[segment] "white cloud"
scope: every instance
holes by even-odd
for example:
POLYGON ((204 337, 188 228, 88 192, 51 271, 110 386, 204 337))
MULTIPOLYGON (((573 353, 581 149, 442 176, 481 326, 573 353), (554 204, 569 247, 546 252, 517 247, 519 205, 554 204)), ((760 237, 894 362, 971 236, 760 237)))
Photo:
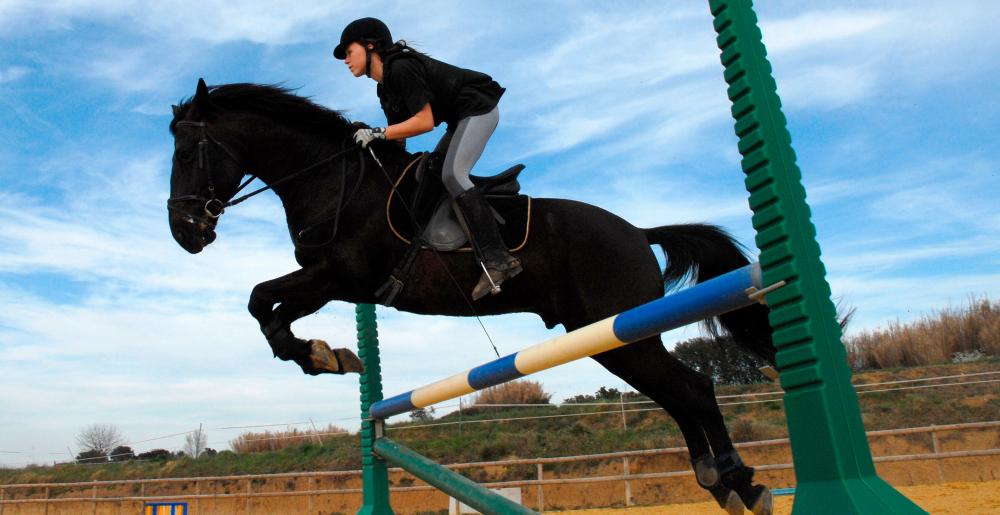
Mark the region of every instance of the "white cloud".
POLYGON ((88 21, 115 22, 139 33, 144 33, 156 39, 195 40, 211 44, 219 44, 234 41, 245 41, 267 44, 286 44, 298 42, 307 37, 315 37, 317 31, 330 31, 324 23, 343 11, 338 5, 317 0, 296 2, 295 7, 258 0, 208 1, 175 0, 159 2, 98 0, 60 0, 49 2, 34 2, 19 0, 9 0, 0 7, 0 26, 13 32, 22 29, 19 25, 30 19, 33 30, 43 29, 60 31, 71 29, 75 23, 88 21))
POLYGON ((785 75, 778 89, 784 105, 790 108, 805 107, 821 107, 825 109, 836 109, 869 98, 876 89, 876 78, 878 74, 872 68, 865 66, 843 66, 818 65, 809 67, 803 67, 793 74, 785 75))
POLYGON ((980 274, 970 273, 958 274, 956 268, 949 267, 940 273, 924 273, 918 276, 892 276, 884 274, 871 274, 855 275, 849 270, 839 272, 831 268, 829 279, 834 296, 845 298, 846 305, 858 308, 848 333, 851 334, 880 327, 885 328, 888 323, 896 321, 906 323, 947 307, 965 306, 970 296, 991 296, 995 300, 996 292, 1000 290, 1000 274, 984 273, 980 274))
POLYGON ((31 72, 30 68, 22 66, 10 66, 0 70, 0 84, 2 84, 16 81, 26 76, 31 72))
MULTIPOLYGON (((56 101, 33 102, 40 93, 0 95, 16 121, 40 136, 27 174, 0 159, 4 179, 18 177, 18 186, 0 192, 0 386, 0 412, 13 413, 0 436, 0 448, 28 449, 33 442, 60 452, 74 430, 100 419, 121 423, 133 439, 187 430, 204 421, 208 426, 345 418, 344 427, 356 427, 356 378, 302 376, 294 365, 276 361, 244 307, 250 287, 295 268, 279 201, 266 194, 225 214, 217 242, 197 257, 186 254, 169 239, 165 208, 169 146, 165 126, 151 137, 146 116, 165 118, 170 104, 193 93, 194 81, 285 81, 329 106, 350 109, 352 118, 381 121, 371 81, 351 78, 328 54, 345 21, 381 11, 397 35, 448 61, 489 72, 506 87, 501 126, 484 166, 527 158, 532 168, 524 177, 530 193, 580 199, 608 208, 641 226, 704 220, 726 224, 748 244, 752 236, 708 7, 640 1, 625 14, 617 6, 557 4, 472 4, 455 1, 420 5, 437 15, 415 22, 406 3, 341 7, 317 0, 293 8, 260 2, 14 1, 0 3, 2 38, 20 38, 28 65, 0 65, 0 83, 20 87, 26 77, 47 77, 36 86, 56 101), (108 132, 81 132, 79 119, 58 110, 66 104, 78 110, 108 132)), ((998 190, 994 148, 934 147, 949 138, 931 126, 898 126, 899 120, 925 119, 929 110, 907 106, 936 99, 922 95, 955 85, 979 103, 977 85, 996 78, 995 3, 929 4, 897 1, 854 10, 815 3, 771 2, 757 5, 787 114, 801 126, 792 139, 808 142, 806 180, 833 290, 859 308, 855 329, 918 315, 973 292, 996 293, 1000 280, 991 274, 1000 220, 990 193, 998 190), (925 159, 919 152, 924 146, 950 158, 925 159)), ((475 320, 416 316, 379 310, 387 393, 396 393, 490 360, 493 351, 475 320)), ((297 334, 325 339, 335 346, 354 346, 352 306, 336 303, 296 324, 297 334)), ((586 359, 537 376, 560 398, 619 382, 586 359)), ((504 354, 553 335, 532 314, 483 319, 504 354)), ((993 128, 991 105, 982 101, 982 113, 968 126, 993 128)), ((238 431, 210 431, 210 440, 223 443, 238 431)), ((667 342, 694 335, 690 328, 666 335, 667 342)), ((148 444, 178 447, 178 439, 148 444)))
POLYGON ((799 51, 812 47, 823 47, 838 43, 854 43, 863 37, 884 29, 898 18, 896 12, 881 10, 824 10, 820 7, 814 10, 786 18, 772 21, 765 19, 760 23, 761 29, 769 54, 779 54, 785 52, 799 51))

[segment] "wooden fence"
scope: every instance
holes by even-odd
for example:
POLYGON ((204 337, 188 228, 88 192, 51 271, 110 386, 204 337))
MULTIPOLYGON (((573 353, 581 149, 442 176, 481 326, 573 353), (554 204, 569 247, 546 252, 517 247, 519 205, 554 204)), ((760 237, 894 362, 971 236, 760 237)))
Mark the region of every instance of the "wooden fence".
MULTIPOLYGON (((311 510, 323 495, 355 495, 360 498, 361 488, 315 488, 321 479, 356 480, 360 486, 360 471, 347 471, 306 472, 248 475, 79 482, 75 483, 0 484, 0 514, 25 513, 26 505, 45 505, 44 513, 49 513, 48 505, 79 503, 91 507, 90 512, 96 514, 100 505, 108 503, 133 503, 175 501, 189 501, 191 515, 199 515, 199 501, 227 499, 231 502, 245 502, 244 512, 252 514, 253 500, 263 498, 306 497, 306 508, 311 510), (305 481, 307 487, 291 491, 254 491, 254 483, 274 480, 305 481), (149 494, 149 486, 170 484, 194 485, 190 493, 162 495, 149 494), (238 485, 240 492, 230 493, 202 492, 202 484, 221 481, 238 485), (115 487, 134 488, 138 485, 138 495, 103 496, 98 491, 115 487), (72 496, 50 497, 54 490, 64 493, 72 490, 72 496)), ((531 458, 446 465, 449 469, 460 470, 523 466, 533 466, 535 478, 510 481, 482 482, 487 488, 518 487, 525 489, 526 499, 540 511, 546 509, 545 486, 609 482, 621 482, 623 487, 620 505, 630 506, 635 504, 632 492, 632 482, 682 477, 693 475, 690 469, 645 473, 629 473, 637 459, 680 454, 686 459, 687 449, 683 447, 545 458, 531 458), (590 461, 620 461, 622 473, 618 474, 578 477, 546 477, 544 466, 590 461)), ((866 432, 869 439, 889 436, 930 435, 930 452, 909 454, 875 456, 875 463, 886 463, 933 460, 937 463, 939 480, 945 479, 941 462, 947 460, 992 456, 1000 456, 1000 432, 991 448, 970 450, 942 451, 939 434, 946 432, 964 432, 1000 428, 1000 421, 942 425, 866 432)), ((739 449, 753 449, 787 446, 790 440, 784 438, 736 444, 739 449)), ((792 463, 755 464, 754 468, 759 472, 792 470, 792 463)), ((392 492, 417 492, 436 490, 430 485, 392 486, 392 492)), ((398 474, 400 469, 391 469, 398 474)))

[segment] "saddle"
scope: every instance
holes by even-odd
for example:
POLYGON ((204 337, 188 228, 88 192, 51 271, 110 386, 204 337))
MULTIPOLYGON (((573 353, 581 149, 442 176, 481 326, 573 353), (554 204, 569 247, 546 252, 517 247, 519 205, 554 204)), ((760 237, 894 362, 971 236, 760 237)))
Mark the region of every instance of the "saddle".
MULTIPOLYGON (((390 229, 398 239, 410 244, 414 241, 414 236, 419 231, 419 239, 421 246, 443 252, 462 251, 472 251, 471 245, 456 207, 441 182, 434 153, 423 153, 404 169, 387 201, 387 213, 390 229), (414 187, 407 187, 408 180, 416 183, 414 187)), ((522 163, 493 176, 470 176, 473 185, 484 193, 494 212, 502 238, 511 252, 516 252, 525 245, 529 231, 531 198, 520 194, 519 174, 526 168, 522 163)))
MULTIPOLYGON (((418 253, 422 250, 431 249, 437 252, 472 252, 472 247, 457 208, 440 179, 440 153, 422 153, 407 166, 396 181, 385 206, 390 231, 399 239, 409 245, 407 252, 384 284, 375 293, 390 307, 412 273, 418 253)), ((496 175, 487 177, 470 176, 473 185, 483 192, 494 213, 502 239, 511 252, 517 252, 525 245, 530 231, 531 198, 520 193, 519 175, 525 168, 523 164, 518 164, 496 175)))

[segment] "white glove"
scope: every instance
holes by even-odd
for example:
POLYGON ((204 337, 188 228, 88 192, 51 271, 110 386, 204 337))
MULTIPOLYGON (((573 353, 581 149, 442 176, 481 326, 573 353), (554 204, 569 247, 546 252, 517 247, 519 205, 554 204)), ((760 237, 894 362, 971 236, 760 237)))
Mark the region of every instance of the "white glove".
POLYGON ((356 143, 360 145, 364 148, 367 148, 372 141, 378 139, 382 140, 386 139, 385 132, 385 128, 375 127, 377 128, 366 128, 360 129, 355 132, 353 137, 356 143))

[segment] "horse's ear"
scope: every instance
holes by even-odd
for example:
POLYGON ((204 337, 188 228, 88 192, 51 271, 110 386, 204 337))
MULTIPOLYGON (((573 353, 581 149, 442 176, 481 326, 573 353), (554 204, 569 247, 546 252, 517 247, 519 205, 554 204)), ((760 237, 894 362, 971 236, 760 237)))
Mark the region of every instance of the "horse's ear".
POLYGON ((175 104, 171 106, 172 110, 172 113, 175 119, 178 117, 180 113, 180 106, 175 104))
POLYGON ((201 98, 207 98, 208 92, 208 88, 203 78, 199 78, 198 83, 196 89, 196 99, 201 98))
POLYGON ((209 93, 208 88, 203 78, 199 78, 194 99, 194 104, 198 107, 200 112, 203 113, 207 112, 210 105, 209 93))

